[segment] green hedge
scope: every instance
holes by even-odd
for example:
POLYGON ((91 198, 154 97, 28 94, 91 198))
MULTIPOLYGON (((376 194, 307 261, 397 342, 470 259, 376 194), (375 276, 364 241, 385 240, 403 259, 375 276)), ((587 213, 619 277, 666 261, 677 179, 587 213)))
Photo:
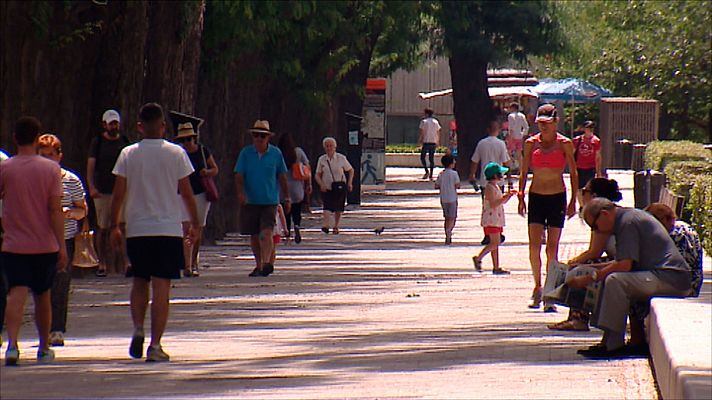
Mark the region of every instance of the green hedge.
POLYGON ((663 171, 668 163, 676 161, 695 160, 712 162, 712 156, 709 150, 706 150, 702 144, 689 141, 654 141, 647 145, 644 157, 644 164, 646 169, 651 169, 663 171))
MULTIPOLYGON (((413 143, 404 143, 400 144, 390 144, 386 145, 386 153, 420 153, 421 145, 413 143)), ((439 146, 435 149, 437 153, 446 153, 447 149, 445 146, 439 146)))
POLYGON ((703 247, 708 255, 712 255, 712 161, 678 161, 667 164, 664 170, 670 190, 677 194, 685 197, 685 205, 680 218, 690 223, 700 236, 703 247))

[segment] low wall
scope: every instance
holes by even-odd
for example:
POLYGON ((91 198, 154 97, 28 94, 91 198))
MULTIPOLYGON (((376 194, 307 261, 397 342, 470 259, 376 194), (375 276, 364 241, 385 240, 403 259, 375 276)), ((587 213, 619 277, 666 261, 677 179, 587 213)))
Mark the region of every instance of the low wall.
MULTIPOLYGON (((420 159, 420 154, 406 153, 385 153, 385 163, 387 167, 422 167, 420 159)), ((435 166, 441 166, 441 157, 445 154, 435 153, 435 166)), ((430 163, 429 162, 426 158, 426 162, 430 163)))

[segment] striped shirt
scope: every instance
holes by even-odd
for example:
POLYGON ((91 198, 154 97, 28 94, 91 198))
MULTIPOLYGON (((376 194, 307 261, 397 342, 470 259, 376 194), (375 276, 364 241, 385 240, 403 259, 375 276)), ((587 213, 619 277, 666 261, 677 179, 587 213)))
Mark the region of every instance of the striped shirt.
MULTIPOLYGON (((61 168, 62 177, 63 195, 61 204, 63 208, 68 207, 73 207, 75 202, 81 202, 85 197, 85 191, 82 183, 79 177, 71 171, 61 168)), ((71 239, 77 234, 78 230, 77 221, 70 218, 64 220, 64 235, 65 239, 71 239)))

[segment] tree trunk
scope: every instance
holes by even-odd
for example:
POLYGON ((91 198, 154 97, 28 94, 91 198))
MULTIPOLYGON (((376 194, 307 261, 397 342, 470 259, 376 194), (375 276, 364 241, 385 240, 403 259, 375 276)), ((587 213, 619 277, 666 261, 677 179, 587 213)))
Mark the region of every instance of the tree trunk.
POLYGON ((458 128, 458 149, 457 170, 461 178, 466 178, 470 172, 470 159, 479 140, 486 137, 487 126, 493 117, 492 112, 493 104, 488 94, 487 71, 487 62, 475 56, 466 54, 459 54, 454 51, 449 60, 453 92, 454 112, 458 128))

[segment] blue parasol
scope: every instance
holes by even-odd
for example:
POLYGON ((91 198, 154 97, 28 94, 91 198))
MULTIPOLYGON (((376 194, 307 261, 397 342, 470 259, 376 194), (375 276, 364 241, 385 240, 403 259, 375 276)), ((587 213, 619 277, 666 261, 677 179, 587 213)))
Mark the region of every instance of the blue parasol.
POLYGON ((609 97, 613 95, 610 91, 587 81, 576 78, 568 78, 559 80, 551 79, 544 79, 538 84, 531 89, 539 95, 540 101, 547 102, 551 102, 559 100, 562 101, 579 103, 600 101, 601 97, 609 97))

